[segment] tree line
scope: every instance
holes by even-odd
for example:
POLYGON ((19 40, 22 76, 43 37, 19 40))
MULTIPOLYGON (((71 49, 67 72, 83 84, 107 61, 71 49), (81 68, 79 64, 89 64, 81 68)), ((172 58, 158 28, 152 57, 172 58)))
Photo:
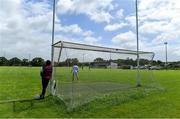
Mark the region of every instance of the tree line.
MULTIPOLYGON (((108 60, 104 60, 103 58, 99 57, 95 59, 91 62, 81 62, 76 58, 69 58, 64 61, 63 61, 59 63, 57 63, 56 61, 55 66, 72 66, 74 64, 78 64, 80 66, 89 66, 93 67, 94 64, 106 64, 111 62, 115 63, 120 67, 123 69, 129 69, 130 67, 131 66, 136 67, 137 65, 137 60, 135 59, 128 58, 124 59, 108 60)), ((146 66, 144 65, 153 66, 157 66, 161 68, 159 69, 180 69, 180 61, 174 62, 169 62, 167 66, 165 66, 165 62, 158 60, 152 60, 152 61, 145 59, 140 59, 140 66, 146 66)))
MULTIPOLYGON (((88 66, 100 63, 106 63, 113 62, 118 64, 118 66, 136 66, 138 61, 130 58, 123 59, 109 60, 104 60, 103 58, 99 57, 90 62, 81 62, 76 58, 68 58, 64 61, 59 62, 55 62, 55 66, 71 66, 75 64, 78 64, 80 66, 88 66)), ((44 63, 45 61, 46 60, 40 57, 36 57, 29 61, 29 59, 22 59, 15 57, 8 59, 4 57, 0 57, 0 66, 42 66, 44 63)), ((152 66, 158 66, 165 67, 165 62, 163 62, 159 60, 155 60, 151 61, 146 59, 140 59, 140 64, 141 66, 148 65, 148 64, 152 66)), ((180 61, 176 61, 178 62, 169 62, 167 66, 168 69, 180 69, 180 61)))
POLYGON ((14 57, 10 59, 8 59, 4 57, 0 57, 0 66, 42 66, 44 64, 45 60, 44 59, 40 57, 37 57, 33 58, 30 62, 29 59, 22 59, 22 60, 16 57, 14 57))
MULTIPOLYGON (((137 64, 137 60, 132 59, 130 58, 124 59, 110 60, 112 59, 108 60, 104 60, 103 58, 99 57, 95 59, 91 62, 81 62, 76 58, 67 58, 66 60, 59 63, 55 63, 56 66, 72 66, 73 64, 77 64, 81 66, 82 65, 87 66, 92 65, 96 63, 96 64, 105 63, 103 64, 113 62, 118 64, 118 66, 127 65, 136 66, 137 64)), ((165 65, 163 64, 165 63, 159 60, 155 61, 156 60, 151 61, 146 59, 140 59, 140 65, 143 65, 141 66, 150 64, 152 65, 161 66, 165 65)))

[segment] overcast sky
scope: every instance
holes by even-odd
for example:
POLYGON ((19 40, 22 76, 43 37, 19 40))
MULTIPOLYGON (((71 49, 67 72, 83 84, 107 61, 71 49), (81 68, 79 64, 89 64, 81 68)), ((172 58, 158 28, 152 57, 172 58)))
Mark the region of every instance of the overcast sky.
MULTIPOLYGON (((57 0, 56 13, 55 41, 64 40, 98 45, 121 48, 136 49, 135 19, 135 0, 57 0)), ((5 56, 9 58, 16 56, 23 58, 28 58, 31 53, 31 57, 39 56, 50 60, 52 19, 52 0, 0 0, 0 56, 5 56)), ((172 61, 176 60, 180 60, 180 0, 139 0, 139 15, 140 49, 146 51, 152 51, 156 53, 155 59, 159 59, 164 61, 164 42, 168 42, 168 59, 172 61)))

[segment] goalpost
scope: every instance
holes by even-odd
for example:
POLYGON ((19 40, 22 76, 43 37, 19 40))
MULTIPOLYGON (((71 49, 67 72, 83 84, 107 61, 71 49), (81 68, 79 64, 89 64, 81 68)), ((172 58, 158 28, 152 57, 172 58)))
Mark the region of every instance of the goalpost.
POLYGON ((140 84, 142 85, 141 89, 148 89, 149 91, 153 89, 157 86, 154 82, 153 74, 149 69, 155 54, 153 52, 149 52, 139 51, 139 68, 137 65, 137 51, 125 49, 112 48, 99 46, 90 45, 70 42, 62 41, 53 44, 54 51, 53 55, 54 63, 54 80, 56 80, 56 92, 54 95, 62 99, 68 108, 71 109, 84 104, 91 101, 95 99, 101 98, 105 96, 117 93, 121 98, 128 94, 134 94, 134 88, 139 89, 135 86, 140 84), (80 80, 72 80, 72 67, 75 63, 79 66, 79 70, 78 74, 80 80), (139 70, 139 75, 137 78, 137 71, 135 70, 139 70), (83 71, 81 67, 81 66, 83 66, 83 71))

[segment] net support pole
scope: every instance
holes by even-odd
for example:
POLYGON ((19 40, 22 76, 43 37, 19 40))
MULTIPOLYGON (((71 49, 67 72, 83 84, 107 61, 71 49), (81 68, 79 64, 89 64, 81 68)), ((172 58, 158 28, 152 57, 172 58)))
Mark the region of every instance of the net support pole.
POLYGON ((62 50, 63 46, 63 42, 61 42, 61 47, 59 53, 58 59, 58 63, 60 63, 60 61, 62 50))
POLYGON ((56 0, 53 0, 53 14, 52 27, 52 39, 51 52, 51 57, 52 65, 54 65, 54 57, 53 59, 54 53, 54 47, 53 46, 54 42, 54 38, 55 24, 55 12, 56 2, 55 4, 56 0))
POLYGON ((167 62, 168 58, 167 53, 168 55, 167 50, 167 48, 168 42, 164 42, 165 46, 165 67, 167 71, 167 67, 168 63, 167 62))
POLYGON ((54 45, 53 47, 54 41, 54 36, 55 32, 54 34, 55 28, 55 10, 56 4, 56 0, 53 0, 53 14, 52 27, 52 38, 51 51, 51 60, 53 68, 53 72, 52 77, 50 84, 50 95, 52 95, 53 91, 52 90, 52 86, 54 78, 54 45))
POLYGON ((140 61, 139 57, 140 59, 139 54, 139 30, 138 25, 139 27, 138 18, 138 0, 135 1, 136 11, 136 32, 137 46, 137 85, 138 87, 141 86, 140 72, 140 66, 139 68, 140 62, 140 61))
POLYGON ((84 58, 85 54, 83 52, 83 56, 82 67, 82 71, 84 68, 84 58))

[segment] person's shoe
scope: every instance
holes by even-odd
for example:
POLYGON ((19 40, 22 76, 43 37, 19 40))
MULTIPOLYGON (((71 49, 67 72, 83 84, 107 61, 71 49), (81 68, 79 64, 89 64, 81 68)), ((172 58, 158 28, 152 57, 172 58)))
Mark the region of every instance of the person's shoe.
POLYGON ((42 95, 40 95, 40 99, 44 99, 44 96, 42 95))
POLYGON ((44 96, 40 95, 39 95, 35 97, 35 100, 40 100, 44 99, 44 96))
POLYGON ((40 99, 40 95, 36 96, 35 97, 35 98, 33 99, 38 100, 40 99))

